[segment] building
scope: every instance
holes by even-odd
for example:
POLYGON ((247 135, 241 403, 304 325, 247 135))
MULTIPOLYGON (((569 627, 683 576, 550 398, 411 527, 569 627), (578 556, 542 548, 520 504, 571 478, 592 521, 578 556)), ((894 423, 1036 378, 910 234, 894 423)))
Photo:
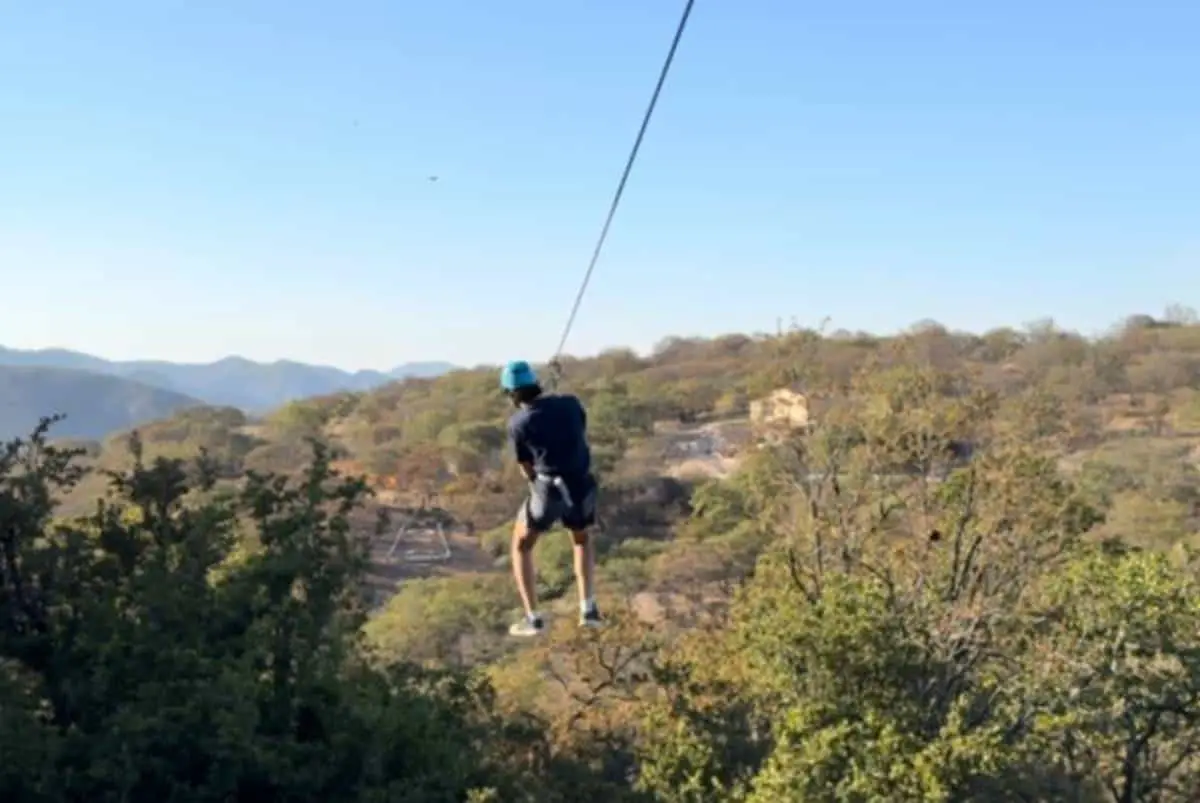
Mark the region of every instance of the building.
POLYGON ((808 399, 803 393, 789 388, 780 388, 764 397, 751 401, 749 407, 751 421, 755 426, 794 429, 806 429, 811 425, 808 399))

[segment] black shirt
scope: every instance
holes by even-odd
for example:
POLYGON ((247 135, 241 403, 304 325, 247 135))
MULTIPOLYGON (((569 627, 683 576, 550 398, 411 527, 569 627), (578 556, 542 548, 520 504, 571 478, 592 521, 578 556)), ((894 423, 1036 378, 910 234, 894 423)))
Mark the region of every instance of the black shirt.
POLYGON ((512 415, 508 423, 508 432, 518 461, 532 464, 538 474, 568 478, 581 477, 590 472, 590 451, 586 438, 587 417, 583 405, 575 395, 542 395, 512 415))

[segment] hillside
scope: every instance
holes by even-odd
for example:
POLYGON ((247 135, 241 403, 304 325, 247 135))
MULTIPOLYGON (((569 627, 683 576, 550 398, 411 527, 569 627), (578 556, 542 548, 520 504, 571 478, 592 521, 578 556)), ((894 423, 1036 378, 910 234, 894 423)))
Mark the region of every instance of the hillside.
POLYGON ((455 367, 443 362, 406 363, 387 372, 373 371, 348 372, 336 368, 283 360, 270 363, 260 363, 238 357, 229 357, 213 363, 195 364, 148 360, 128 361, 110 361, 84 353, 63 349, 19 350, 0 347, 0 365, 80 369, 127 378, 199 399, 209 404, 238 407, 245 410, 261 412, 295 399, 341 391, 363 391, 405 378, 438 376, 455 367))
POLYGON ((0 436, 6 439, 28 434, 42 415, 65 414, 67 419, 55 426, 55 434, 62 437, 97 438, 148 420, 164 418, 183 409, 203 404, 195 398, 135 381, 85 370, 61 368, 0 366, 0 436))
MULTIPOLYGON (((206 451, 215 473, 168 461, 135 472, 122 436, 93 448, 86 464, 129 473, 96 513, 105 478, 94 472, 57 512, 60 529, 46 536, 42 497, 0 470, 0 499, 21 512, 9 537, 25 555, 0 572, 1 599, 0 634, 38 623, 37 635, 0 642, 21 671, 0 687, 15 703, 0 710, 0 731, 25 758, 0 783, 5 798, 68 784, 78 799, 107 799, 112 789, 140 789, 148 800, 194 783, 197 755, 207 762, 206 799, 413 800, 769 803, 776 800, 1191 802, 1200 779, 1200 561, 1200 325, 1136 315, 1097 339, 1048 325, 963 334, 927 322, 897 337, 810 331, 665 341, 648 356, 621 349, 565 364, 565 387, 585 400, 603 496, 597 544, 598 591, 610 625, 598 632, 577 629, 570 540, 552 532, 535 549, 540 600, 551 630, 533 643, 504 635, 517 603, 508 566, 510 523, 524 486, 507 456, 495 369, 480 369, 292 402, 255 421, 236 409, 201 407, 138 428, 147 457, 180 458, 206 451), (760 401, 784 389, 807 405, 804 426, 765 419, 760 401)), ((64 481, 52 459, 40 470, 48 492, 64 481)))
MULTIPOLYGON (((962 373, 1001 399, 1014 416, 1018 401, 1036 390, 1063 407, 1061 423, 1072 431, 1064 446, 1064 464, 1079 467, 1093 454, 1122 462, 1134 454, 1173 454, 1200 437, 1200 327, 1136 315, 1096 341, 1043 324, 1024 331, 1005 329, 979 334, 950 332, 929 322, 896 339, 842 332, 825 335, 803 329, 778 336, 731 335, 713 339, 670 338, 645 357, 619 348, 587 360, 565 360, 565 389, 582 395, 591 412, 593 449, 601 471, 617 486, 665 478, 725 477, 738 465, 732 454, 746 452, 745 421, 751 400, 783 386, 803 386, 817 408, 831 405, 855 375, 898 348, 906 349, 904 359, 962 373)), ((502 454, 507 406, 497 394, 493 369, 456 370, 436 379, 411 379, 367 392, 332 394, 293 402, 269 413, 259 423, 228 428, 219 422, 190 427, 187 443, 170 438, 170 455, 204 446, 236 468, 290 472, 303 465, 307 438, 318 437, 337 447, 344 470, 365 473, 374 486, 394 495, 399 505, 439 504, 451 511, 466 526, 485 531, 508 520, 521 488, 502 454), (231 440, 230 431, 246 436, 231 440)), ((154 450, 155 433, 146 430, 147 445, 154 450)))

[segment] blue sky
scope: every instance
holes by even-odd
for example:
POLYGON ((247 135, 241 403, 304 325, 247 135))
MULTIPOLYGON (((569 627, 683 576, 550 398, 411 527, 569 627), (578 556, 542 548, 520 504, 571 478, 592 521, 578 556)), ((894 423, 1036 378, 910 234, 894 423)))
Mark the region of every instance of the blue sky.
MULTIPOLYGON (((229 353, 379 368, 414 359, 447 359, 464 364, 549 356, 561 329, 680 9, 677 0, 346 0, 342 3, 274 0, 0 1, 0 343, 17 347, 68 346, 115 358, 214 359, 229 353)), ((1188 2, 885 0, 699 0, 567 351, 587 354, 615 344, 646 348, 665 335, 773 330, 778 319, 887 332, 926 318, 973 330, 1052 316, 1064 326, 1096 332, 1126 314, 1200 300, 1200 4, 1188 2)))

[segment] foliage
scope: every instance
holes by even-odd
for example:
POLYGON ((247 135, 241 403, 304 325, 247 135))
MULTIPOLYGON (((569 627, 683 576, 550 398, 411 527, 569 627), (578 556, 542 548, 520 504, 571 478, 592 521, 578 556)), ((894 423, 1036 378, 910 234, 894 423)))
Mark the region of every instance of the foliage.
MULTIPOLYGON (((640 786, 660 800, 1102 800, 1186 800, 1197 779, 1197 638, 1191 623, 1200 597, 1190 577, 1159 555, 1098 552, 1082 538, 1100 519, 1084 498, 1039 452, 1044 444, 1035 437, 1011 438, 987 398, 943 397, 929 374, 911 370, 895 374, 874 373, 859 380, 861 405, 847 405, 866 435, 856 447, 820 432, 796 448, 792 506, 724 489, 718 515, 769 517, 771 507, 788 514, 778 520, 779 536, 733 603, 726 628, 690 640, 664 658, 664 696, 647 714, 640 786), (880 468, 910 462, 914 442, 931 464, 939 438, 964 431, 990 448, 936 486, 921 478, 881 477, 880 468)), ((714 510, 707 495, 699 511, 714 510)))
POLYGON ((361 549, 350 536, 346 516, 365 491, 360 481, 337 477, 321 448, 299 482, 253 474, 239 494, 225 502, 184 506, 188 473, 180 462, 159 458, 147 465, 136 452, 132 471, 112 477, 116 497, 85 520, 51 523, 53 492, 79 480, 70 455, 45 443, 46 422, 29 440, 8 443, 0 459, 0 679, 5 757, 1 794, 7 800, 457 800, 486 778, 482 734, 475 731, 473 710, 483 702, 479 690, 452 675, 432 676, 396 663, 372 669, 359 650, 361 549), (234 547, 233 523, 240 512, 252 517, 263 548, 216 579, 213 572, 234 547))
POLYGON ((926 322, 895 338, 798 330, 770 336, 667 340, 646 357, 618 349, 589 360, 563 360, 570 387, 584 399, 602 481, 599 588, 609 627, 599 632, 576 629, 570 539, 549 532, 534 553, 551 631, 533 644, 507 639, 504 628, 518 607, 507 564, 512 514, 523 488, 504 445, 506 407, 487 369, 295 404, 257 423, 212 408, 143 428, 130 456, 115 438, 97 455, 72 458, 38 436, 9 448, 0 477, 0 718, 0 788, 3 799, 549 801, 1031 801, 1189 803, 1200 786, 1200 590, 1193 547, 1200 513, 1200 441, 1192 430, 1200 329, 1177 309, 1167 320, 1139 317, 1092 341, 1045 323, 969 336, 926 322), (391 500, 462 522, 482 563, 406 570, 393 597, 368 616, 364 608, 367 483, 391 500), (777 431, 737 421, 752 398, 793 383, 808 393, 813 420, 806 430, 777 431), (678 479, 678 443, 734 453, 700 481, 678 479), (53 505, 74 486, 92 514, 75 519, 53 505), (287 477, 246 470, 279 466, 287 477), (752 434, 731 446, 738 425, 752 434), (95 488, 112 471, 107 496, 95 488))
POLYGON ((468 575, 440 578, 425 578, 407 582, 367 626, 367 634, 378 647, 381 654, 392 659, 399 658, 427 663, 450 663, 464 666, 469 665, 494 644, 506 624, 505 619, 515 602, 510 582, 502 575, 468 575))

